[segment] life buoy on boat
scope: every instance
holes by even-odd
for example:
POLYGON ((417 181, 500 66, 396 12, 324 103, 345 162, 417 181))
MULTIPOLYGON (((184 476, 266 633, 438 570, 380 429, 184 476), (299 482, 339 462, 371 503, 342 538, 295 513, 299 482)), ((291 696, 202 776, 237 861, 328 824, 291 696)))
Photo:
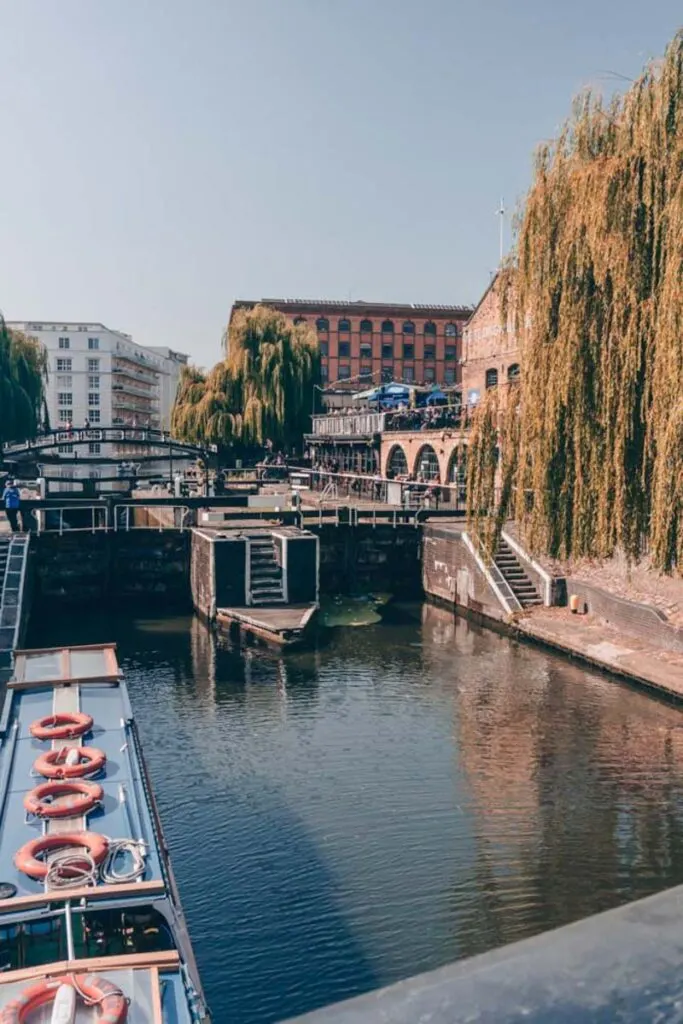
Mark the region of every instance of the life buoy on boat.
POLYGON ((71 749, 65 747, 60 749, 48 751, 38 757, 34 763, 33 767, 36 772, 50 779, 68 779, 79 778, 94 774, 102 768, 106 761, 106 755, 99 749, 91 747, 70 748, 77 752, 79 760, 74 764, 67 762, 71 749))
POLYGON ((27 812, 36 816, 50 819, 77 816, 87 813, 103 800, 103 788, 98 783, 75 781, 50 781, 37 786, 24 797, 24 806, 27 812))
POLYGON ((62 985, 70 985, 87 1005, 97 1005, 99 1009, 93 1024, 124 1024, 128 1014, 128 1003, 121 990, 114 984, 105 978, 94 974, 81 974, 53 979, 44 979, 24 989, 22 993, 5 1006, 0 1014, 0 1024, 23 1024, 35 1010, 54 1002, 62 985))
MULTIPOLYGON (((48 875, 49 865, 44 861, 38 859, 38 855, 68 848, 85 849, 96 865, 102 862, 108 851, 108 841, 105 836, 92 832, 75 832, 71 833, 52 833, 30 841, 22 846, 15 854, 14 863, 17 869, 35 880, 42 880, 48 875)), ((78 854, 75 852, 71 867, 75 875, 80 876, 81 870, 78 854)), ((83 858, 83 867, 88 868, 87 860, 83 858)), ((64 871, 68 876, 69 868, 65 867, 64 871)))
POLYGON ((93 717, 78 711, 73 713, 61 713, 46 716, 33 722, 30 727, 30 734, 39 740, 48 740, 66 738, 71 738, 82 735, 89 731, 93 725, 93 717))

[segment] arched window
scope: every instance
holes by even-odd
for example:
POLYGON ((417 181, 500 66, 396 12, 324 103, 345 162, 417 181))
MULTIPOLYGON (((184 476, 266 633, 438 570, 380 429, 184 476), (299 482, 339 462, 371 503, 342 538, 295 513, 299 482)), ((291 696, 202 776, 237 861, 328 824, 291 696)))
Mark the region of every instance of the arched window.
POLYGON ((385 320, 382 324, 382 328, 381 329, 383 334, 394 334, 394 325, 393 321, 389 320, 385 320))
POLYGON ((321 317, 316 320, 316 327, 318 332, 329 332, 329 322, 327 318, 321 317))
POLYGON ((425 336, 436 336, 437 331, 436 328, 436 324, 432 322, 427 322, 424 326, 423 332, 425 336))
POLYGON ((452 323, 448 323, 445 327, 445 337, 458 337, 458 328, 456 324, 452 323))
POLYGON ((491 368, 486 370, 485 381, 486 389, 491 389, 497 387, 498 383, 498 372, 496 368, 491 368))
POLYGON ((372 321, 365 319, 360 322, 360 334, 368 333, 372 333, 373 329, 372 321))
POLYGON ((519 382, 520 376, 520 368, 519 364, 513 364, 508 367, 507 374, 507 378, 509 383, 515 383, 519 382))
POLYGON ((391 450, 387 464, 387 471, 392 478, 408 475, 408 464, 407 459, 402 447, 397 445, 391 450))
POLYGON ((418 452, 416 457, 414 470, 416 477, 421 478, 427 481, 440 482, 440 473, 438 459, 436 452, 431 445, 424 445, 418 452))
POLYGON ((306 323, 306 318, 302 316, 299 316, 294 319, 294 324, 297 325, 306 323))
POLYGON ((343 318, 338 321, 338 333, 349 333, 351 329, 350 321, 346 318, 343 318))
POLYGON ((403 329, 403 334, 415 335, 415 324, 411 321, 404 321, 402 331, 403 329))

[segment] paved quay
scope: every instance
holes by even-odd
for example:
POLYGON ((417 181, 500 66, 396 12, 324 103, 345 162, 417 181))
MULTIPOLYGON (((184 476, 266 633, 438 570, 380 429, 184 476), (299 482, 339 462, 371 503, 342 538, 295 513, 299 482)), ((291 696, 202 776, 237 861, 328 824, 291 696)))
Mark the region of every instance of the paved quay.
POLYGON ((567 654, 624 677, 650 689, 669 699, 683 702, 683 654, 647 643, 627 632, 617 629, 598 616, 572 614, 567 608, 555 607, 536 608, 515 622, 514 628, 520 636, 546 644, 567 654))

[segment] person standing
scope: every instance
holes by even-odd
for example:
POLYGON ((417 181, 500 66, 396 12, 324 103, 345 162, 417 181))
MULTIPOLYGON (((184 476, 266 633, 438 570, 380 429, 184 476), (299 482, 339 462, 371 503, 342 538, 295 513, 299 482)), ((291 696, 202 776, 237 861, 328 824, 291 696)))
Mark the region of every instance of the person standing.
POLYGON ((15 480, 9 479, 6 484, 3 493, 2 499, 5 510, 12 532, 20 532, 19 519, 19 514, 21 502, 20 493, 14 481, 15 480))

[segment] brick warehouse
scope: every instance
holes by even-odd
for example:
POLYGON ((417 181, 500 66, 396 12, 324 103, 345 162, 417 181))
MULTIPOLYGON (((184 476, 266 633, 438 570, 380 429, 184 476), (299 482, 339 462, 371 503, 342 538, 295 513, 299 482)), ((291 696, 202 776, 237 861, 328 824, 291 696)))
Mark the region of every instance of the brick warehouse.
POLYGON ((419 384, 437 384, 450 387, 460 384, 463 330, 472 312, 471 307, 461 306, 374 303, 363 301, 342 301, 291 299, 263 299, 259 301, 237 300, 232 309, 250 308, 259 304, 279 310, 296 322, 307 321, 315 328, 320 344, 322 381, 326 383, 349 380, 371 383, 390 380, 419 384))

